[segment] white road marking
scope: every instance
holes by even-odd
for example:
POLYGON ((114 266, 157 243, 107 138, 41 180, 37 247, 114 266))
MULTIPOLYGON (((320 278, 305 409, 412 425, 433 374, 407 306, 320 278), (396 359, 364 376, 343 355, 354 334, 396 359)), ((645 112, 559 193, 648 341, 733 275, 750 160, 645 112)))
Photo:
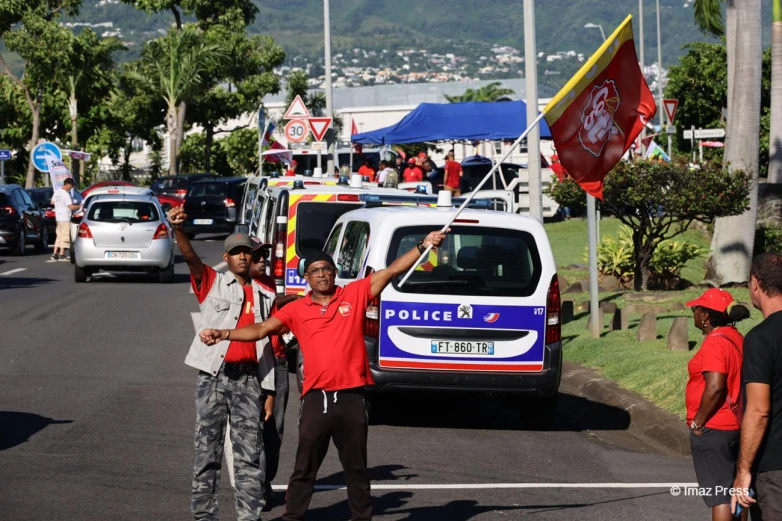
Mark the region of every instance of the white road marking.
POLYGON ((24 271, 28 268, 18 268, 16 269, 10 270, 6 272, 0 273, 0 276, 9 275, 20 272, 24 271))
MULTIPOLYGON (((483 484, 479 483, 473 484, 400 484, 372 484, 371 488, 377 490, 470 490, 483 489, 487 490, 496 489, 655 489, 659 488, 668 489, 675 487, 698 487, 698 483, 493 483, 483 484)), ((339 490, 346 489, 346 485, 315 485, 315 490, 339 490)), ((287 485, 273 485, 273 490, 287 490, 287 485)))

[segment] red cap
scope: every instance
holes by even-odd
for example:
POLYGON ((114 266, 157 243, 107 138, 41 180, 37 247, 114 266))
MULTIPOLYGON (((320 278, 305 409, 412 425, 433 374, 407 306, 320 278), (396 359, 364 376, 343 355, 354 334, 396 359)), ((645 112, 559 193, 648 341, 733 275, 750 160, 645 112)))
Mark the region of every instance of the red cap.
POLYGON ((558 161, 559 159, 557 154, 553 154, 551 157, 551 160, 554 161, 558 161))
POLYGON ((690 301, 685 304, 688 307, 693 307, 698 306, 724 313, 734 300, 731 294, 727 291, 715 288, 711 288, 704 292, 701 296, 694 300, 690 301))
POLYGON ((291 164, 295 166, 299 164, 298 163, 296 160, 292 160, 291 163, 291 164))
POLYGON ((418 155, 418 157, 422 159, 426 159, 428 157, 426 153, 424 152, 420 152, 418 155))
POLYGON ((408 159, 408 163, 410 164, 414 164, 416 163, 416 159, 413 157, 412 157, 408 159))

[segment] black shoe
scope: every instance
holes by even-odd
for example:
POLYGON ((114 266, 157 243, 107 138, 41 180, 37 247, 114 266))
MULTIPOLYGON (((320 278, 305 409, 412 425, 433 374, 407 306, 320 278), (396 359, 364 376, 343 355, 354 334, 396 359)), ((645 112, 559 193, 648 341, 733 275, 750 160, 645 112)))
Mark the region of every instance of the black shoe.
POLYGON ((273 505, 275 497, 275 493, 272 487, 271 483, 264 483, 263 488, 263 498, 266 503, 267 508, 269 508, 273 505))

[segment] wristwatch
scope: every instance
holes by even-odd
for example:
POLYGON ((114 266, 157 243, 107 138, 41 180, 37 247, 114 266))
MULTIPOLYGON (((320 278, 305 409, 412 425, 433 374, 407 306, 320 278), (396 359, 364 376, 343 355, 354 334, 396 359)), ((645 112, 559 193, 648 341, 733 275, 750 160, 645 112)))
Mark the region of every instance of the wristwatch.
POLYGON ((690 429, 694 431, 703 431, 704 429, 704 427, 702 426, 698 426, 694 420, 690 423, 690 429))
POLYGON ((422 240, 417 244, 417 248, 420 254, 423 254, 426 249, 426 247, 423 240, 422 240))

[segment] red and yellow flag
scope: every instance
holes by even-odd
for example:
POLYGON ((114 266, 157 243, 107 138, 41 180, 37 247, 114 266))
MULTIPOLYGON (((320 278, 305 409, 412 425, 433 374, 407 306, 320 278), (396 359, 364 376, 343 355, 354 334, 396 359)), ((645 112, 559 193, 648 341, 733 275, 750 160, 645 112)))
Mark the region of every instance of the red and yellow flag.
POLYGON ((642 130, 645 124, 654 117, 657 109, 653 96, 640 70, 635 49, 632 27, 632 16, 628 16, 578 72, 558 93, 544 109, 545 118, 550 128, 560 161, 570 176, 589 193, 602 199, 603 179, 622 157, 642 130))

